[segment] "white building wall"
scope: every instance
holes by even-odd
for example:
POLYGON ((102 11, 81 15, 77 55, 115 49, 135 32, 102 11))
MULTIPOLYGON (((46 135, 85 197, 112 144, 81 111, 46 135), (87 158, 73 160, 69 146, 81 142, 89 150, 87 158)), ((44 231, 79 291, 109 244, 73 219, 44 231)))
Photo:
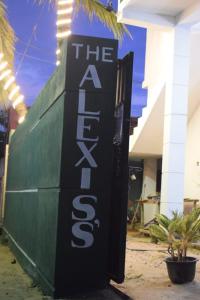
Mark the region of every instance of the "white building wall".
POLYGON ((147 88, 149 93, 151 92, 151 89, 155 88, 156 85, 161 83, 162 82, 164 83, 166 79, 167 70, 169 65, 170 56, 169 55, 169 47, 171 36, 170 32, 168 31, 163 31, 163 30, 153 27, 147 29, 146 53, 145 68, 145 72, 144 87, 147 88))
POLYGON ((143 180, 143 186, 142 195, 142 199, 147 199, 148 196, 155 196, 156 194, 156 187, 157 169, 157 159, 153 158, 148 158, 144 159, 143 180))
MULTIPOLYGON (((200 199, 200 59, 198 59, 200 51, 200 33, 196 31, 191 33, 191 38, 187 41, 182 40, 182 33, 177 40, 177 46, 178 52, 174 52, 180 61, 187 57, 190 62, 189 80, 187 85, 182 83, 176 87, 176 92, 173 97, 170 97, 173 102, 173 108, 172 110, 176 117, 176 123, 171 125, 172 142, 180 143, 186 142, 186 155, 184 160, 184 148, 182 148, 182 152, 177 155, 173 145, 173 150, 171 154, 171 167, 165 171, 173 171, 169 178, 173 177, 175 171, 180 174, 176 175, 183 178, 182 183, 184 179, 184 191, 183 197, 179 196, 179 199, 183 198, 200 199), (187 140, 185 139, 185 135, 182 134, 183 126, 185 129, 187 110, 187 92, 189 86, 189 94, 187 140), (181 161, 185 160, 185 167, 182 168, 186 170, 184 176, 182 171, 178 170, 176 166, 178 163, 181 167, 181 161), (178 122, 180 118, 185 119, 184 124, 178 122), (190 51, 190 59, 188 56, 188 51, 190 51), (190 41, 190 47, 187 46, 190 41)), ((147 40, 147 46, 145 72, 145 86, 148 87, 148 105, 146 109, 151 107, 151 101, 155 101, 155 97, 153 97, 153 92, 157 87, 162 86, 161 81, 166 86, 167 71, 173 60, 170 58, 173 54, 169 48, 170 42, 171 35, 169 31, 162 31, 154 28, 148 29, 147 40)), ((187 74, 183 69, 184 64, 181 62, 178 67, 179 73, 177 77, 179 80, 187 74)), ((175 188, 168 188, 167 198, 169 202, 174 198, 173 191, 179 189, 175 188)), ((168 100, 167 114, 171 108, 172 102, 168 100)), ((183 184, 174 180, 170 182, 174 182, 176 187, 183 184)), ((145 198, 149 192, 148 192, 147 181, 145 185, 147 189, 145 193, 145 198)), ((180 200, 180 208, 182 207, 181 200, 180 200)), ((150 190, 152 186, 150 180, 150 190)), ((173 209, 177 209, 176 205, 173 209)))
MULTIPOLYGON (((199 57, 200 49, 200 1, 166 1, 166 5, 163 5, 162 1, 126 0, 122 8, 118 18, 126 23, 138 26, 143 26, 148 29, 147 38, 147 47, 144 86, 148 88, 148 105, 156 107, 157 102, 153 96, 153 89, 160 86, 162 89, 162 80, 165 86, 164 138, 162 180, 161 207, 161 212, 170 215, 171 210, 176 210, 183 211, 183 198, 200 198, 200 107, 200 61, 199 57), (193 31, 193 41, 191 42, 190 29, 197 29, 196 37, 193 31), (190 62, 193 69, 189 68, 190 62), (185 182, 185 188, 182 186, 185 182)), ((145 130, 139 130, 138 139, 140 138, 140 134, 145 134, 145 130)))
POLYGON ((182 213, 183 209, 184 187, 183 188, 184 176, 185 148, 186 140, 187 116, 189 77, 190 51, 190 30, 183 28, 176 27, 169 30, 162 30, 149 27, 147 38, 147 51, 145 73, 145 84, 148 89, 148 99, 147 106, 151 107, 151 101, 155 101, 152 96, 153 89, 163 83, 165 87, 165 94, 164 123, 163 146, 163 159, 162 178, 161 201, 161 212, 170 216, 172 211, 176 210, 182 213))
POLYGON ((173 211, 183 212, 184 186, 184 174, 185 156, 188 110, 189 82, 190 50, 190 29, 179 27, 175 27, 172 31, 173 42, 171 43, 172 49, 172 57, 171 57, 168 71, 169 71, 166 82, 165 108, 164 117, 163 157, 162 172, 161 201, 160 212, 169 216, 170 216, 173 211))
MULTIPOLYGON (((198 107, 198 108, 188 124, 188 134, 186 151, 185 172, 185 190, 184 197, 187 198, 196 199, 200 199, 200 107, 198 107)), ((200 102, 200 95, 199 97, 199 104, 200 102)))

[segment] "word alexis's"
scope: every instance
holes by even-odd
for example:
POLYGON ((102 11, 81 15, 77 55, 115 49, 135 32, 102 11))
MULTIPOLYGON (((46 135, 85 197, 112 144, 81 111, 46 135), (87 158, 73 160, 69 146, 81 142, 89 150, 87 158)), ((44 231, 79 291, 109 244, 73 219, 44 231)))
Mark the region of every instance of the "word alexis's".
MULTIPOLYGON (((96 195, 90 193, 91 185, 91 179, 93 175, 92 169, 99 168, 95 158, 94 151, 98 146, 99 138, 97 130, 95 130, 96 134, 95 137, 93 127, 98 128, 100 127, 101 117, 101 110, 97 111, 87 110, 86 107, 90 107, 89 102, 86 98, 87 93, 84 87, 88 81, 93 85, 94 91, 98 89, 102 89, 102 83, 96 67, 93 63, 88 65, 79 84, 78 106, 77 119, 76 144, 80 151, 81 155, 79 159, 75 162, 74 167, 80 169, 80 187, 83 192, 82 194, 76 196, 72 201, 72 235, 71 246, 75 248, 89 248, 94 244, 95 238, 95 233, 100 227, 100 222, 96 212, 96 207, 99 200, 96 195)), ((96 49, 91 50, 90 45, 78 44, 73 43, 75 59, 79 61, 81 51, 84 51, 85 55, 85 59, 89 61, 91 56, 97 61, 101 61, 104 63, 112 63, 111 55, 114 48, 102 47, 97 46, 96 49)), ((95 102, 95 99, 91 100, 95 102)))

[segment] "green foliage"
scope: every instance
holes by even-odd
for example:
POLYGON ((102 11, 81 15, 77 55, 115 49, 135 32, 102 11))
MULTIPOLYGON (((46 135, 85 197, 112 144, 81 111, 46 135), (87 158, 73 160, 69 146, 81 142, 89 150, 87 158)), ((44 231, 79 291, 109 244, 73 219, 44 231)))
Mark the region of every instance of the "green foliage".
POLYGON ((14 42, 15 38, 14 37, 14 33, 12 28, 7 18, 6 11, 6 7, 4 3, 5 2, 4 0, 0 0, 0 51, 2 51, 4 53, 6 61, 7 60, 11 65, 13 61, 14 52, 13 54, 14 48, 14 42))
POLYGON ((122 23, 118 23, 116 13, 113 11, 108 11, 102 3, 98 0, 76 0, 76 7, 78 11, 81 7, 88 16, 91 21, 95 15, 106 27, 112 31, 114 35, 117 39, 121 40, 125 32, 126 33, 130 35, 128 36, 131 36, 128 30, 122 23))
MULTIPOLYGON (((7 18, 6 11, 5 1, 4 0, 0 0, 0 52, 3 52, 4 56, 4 58, 9 64, 12 69, 13 63, 14 50, 14 46, 15 36, 13 30, 7 18)), ((7 93, 4 92, 3 87, 1 82, 0 84, 0 101, 2 104, 3 100, 6 100, 7 98, 7 93)))
MULTIPOLYGON (((129 35, 131 37, 130 33, 124 24, 120 23, 117 22, 117 17, 115 12, 113 11, 108 11, 101 1, 97 0, 75 0, 75 10, 76 14, 81 8, 86 14, 92 22, 93 17, 96 16, 99 20, 101 22, 109 29, 113 32, 115 38, 122 40, 123 36, 125 33, 129 35)), ((39 4, 43 4, 43 3, 47 2, 51 4, 56 5, 56 0, 33 0, 39 4)))
POLYGON ((174 212, 172 217, 170 220, 167 216, 160 214, 156 216, 156 220, 157 224, 151 225, 150 228, 150 235, 160 241, 168 243, 168 251, 171 256, 179 261, 184 260, 187 254, 187 250, 189 245, 193 242, 200 240, 200 209, 195 209, 189 214, 184 216, 174 212))

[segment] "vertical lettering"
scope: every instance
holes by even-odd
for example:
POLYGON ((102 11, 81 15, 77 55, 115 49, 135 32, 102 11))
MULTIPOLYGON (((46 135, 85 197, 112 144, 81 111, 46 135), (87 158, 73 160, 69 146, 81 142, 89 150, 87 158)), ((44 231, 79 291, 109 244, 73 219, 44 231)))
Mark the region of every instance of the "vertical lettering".
POLYGON ((96 61, 100 60, 99 59, 99 53, 100 51, 99 46, 96 46, 96 50, 90 50, 90 45, 87 45, 87 52, 86 59, 89 60, 90 59, 90 55, 95 55, 96 57, 96 61))
POLYGON ((95 217, 95 211, 92 205, 91 204, 81 203, 81 200, 84 199, 88 200, 89 199, 95 201, 93 202, 97 202, 97 198, 96 196, 88 195, 80 195, 76 197, 75 197, 72 203, 74 208, 78 211, 85 213, 85 217, 78 218, 80 217, 75 216, 74 212, 72 212, 72 218, 73 220, 86 221, 90 221, 94 219, 95 217))
POLYGON ((91 168, 82 168, 81 173, 81 189, 90 189, 91 185, 91 168))
POLYGON ((75 58, 78 59, 79 59, 79 51, 82 46, 83 48, 83 44, 76 43, 72 43, 72 47, 73 45, 76 49, 76 51, 75 58))
POLYGON ((98 141, 99 139, 99 137, 86 137, 84 136, 84 132, 85 130, 90 131, 91 129, 91 125, 87 125, 86 127, 85 122, 87 120, 95 120, 99 122, 99 117, 92 116, 78 115, 77 128, 77 140, 86 141, 98 141))
POLYGON ((102 86, 96 69, 95 65, 89 65, 87 68, 87 69, 81 81, 80 86, 81 88, 84 85, 85 81, 93 81, 94 87, 100 89, 98 88, 102 88, 102 86))
POLYGON ((103 47, 102 50, 102 61, 104 62, 108 62, 110 63, 114 61, 111 59, 110 58, 112 54, 111 51, 115 50, 112 48, 107 47, 103 47))
POLYGON ((100 115, 100 111, 96 112, 86 111, 85 106, 85 101, 86 91, 83 89, 79 89, 79 97, 78 108, 78 112, 79 114, 92 115, 100 115))
POLYGON ((94 229, 94 225, 95 223, 98 227, 99 225, 99 220, 95 219, 96 213, 94 208, 91 204, 81 203, 82 198, 83 199, 90 199, 94 201, 94 202, 98 202, 96 196, 88 195, 82 195, 74 198, 73 203, 72 203, 77 212, 81 212, 84 213, 84 217, 79 217, 74 214, 74 212, 72 212, 72 219, 78 221, 72 227, 72 232, 73 236, 79 240, 79 243, 76 243, 73 239, 71 243, 72 247, 79 248, 88 248, 92 246, 94 242, 94 238, 93 234, 85 229, 86 228, 82 229, 81 226, 88 227, 89 227, 92 232, 94 229), (93 220, 94 224, 90 223, 93 220))
POLYGON ((91 154, 91 153, 95 148, 97 145, 97 143, 94 144, 88 149, 84 142, 77 142, 77 146, 78 145, 80 149, 83 154, 83 155, 79 161, 75 164, 75 167, 77 167, 86 159, 87 162, 89 163, 90 167, 95 168, 97 167, 97 164, 95 160, 91 154))
POLYGON ((92 246, 94 242, 94 237, 92 233, 84 230, 82 229, 81 228, 82 225, 87 225, 92 231, 93 229, 94 225, 88 222, 76 222, 72 227, 72 232, 73 236, 82 241, 83 245, 78 244, 72 240, 71 243, 72 247, 75 248, 88 248, 92 246))
MULTIPOLYGON (((100 122, 101 111, 96 108, 92 111, 86 100, 87 91, 87 87, 91 88, 93 85, 93 91, 97 89, 102 89, 102 83, 94 61, 98 62, 101 60, 105 63, 112 63, 113 61, 112 57, 114 48, 107 47, 93 46, 88 44, 84 45, 83 43, 73 43, 75 60, 83 57, 83 53, 86 61, 90 61, 84 71, 80 80, 78 98, 78 111, 77 120, 76 143, 82 154, 75 164, 75 167, 80 169, 80 189, 87 191, 88 194, 91 187, 91 175, 96 173, 91 170, 98 167, 97 163, 95 159, 96 147, 98 146, 99 138, 99 134, 95 131, 100 122)), ((73 207, 71 215, 73 224, 71 229, 72 233, 71 246, 74 248, 91 248, 95 241, 95 230, 100 228, 100 222, 96 215, 96 211, 97 197, 92 195, 85 195, 82 194, 75 197, 72 202, 72 207, 73 207)), ((98 101, 98 109, 100 104, 100 101, 94 97, 93 101, 98 101)))

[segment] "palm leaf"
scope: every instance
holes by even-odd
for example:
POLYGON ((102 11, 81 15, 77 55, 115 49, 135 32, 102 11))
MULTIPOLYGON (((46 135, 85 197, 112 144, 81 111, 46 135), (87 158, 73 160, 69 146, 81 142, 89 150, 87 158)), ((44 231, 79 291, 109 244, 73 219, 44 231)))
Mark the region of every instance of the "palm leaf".
POLYGON ((3 0, 0 0, 0 51, 1 49, 5 56, 5 58, 12 66, 14 54, 14 33, 12 28, 8 21, 6 13, 6 8, 3 0))
MULTIPOLYGON (((75 13, 77 13, 81 8, 87 14, 90 20, 92 20, 95 16, 109 29, 113 32, 115 38, 122 40, 124 34, 128 34, 131 38, 131 35, 127 28, 124 24, 120 23, 117 22, 117 17, 115 12, 113 11, 108 11, 104 5, 98 0, 75 0, 75 13)), ((39 4, 43 4, 43 3, 47 2, 51 4, 56 5, 57 0, 33 0, 39 4)))
MULTIPOLYGON (((8 21, 6 13, 6 7, 3 0, 0 0, 0 52, 3 52, 4 56, 4 58, 9 64, 11 68, 13 67, 14 47, 15 36, 12 28, 8 21)), ((0 101, 1 103, 6 101, 7 97, 7 93, 4 92, 3 87, 1 82, 0 85, 0 101)))
POLYGON ((156 221, 161 225, 167 229, 168 229, 169 226, 171 221, 170 220, 168 217, 162 214, 157 214, 156 217, 156 221))
POLYGON ((154 224, 152 224, 149 229, 150 231, 151 236, 152 236, 161 241, 166 242, 168 241, 168 234, 166 230, 162 227, 158 225, 154 224))
POLYGON ((194 209, 191 213, 187 215, 183 215, 173 211, 172 219, 168 219, 165 215, 157 215, 156 217, 157 225, 151 225, 150 230, 151 235, 155 237, 161 241, 167 241, 169 246, 169 253, 173 256, 171 257, 178 256, 179 261, 180 260, 187 255, 187 250, 191 243, 195 242, 200 240, 200 209, 194 209))
POLYGON ((126 27, 122 23, 118 23, 116 13, 113 11, 108 11, 105 7, 100 1, 96 0, 75 0, 76 2, 76 8, 77 12, 81 7, 88 16, 91 21, 95 15, 108 29, 110 29, 113 33, 115 38, 121 40, 124 34, 125 33, 129 34, 130 37, 131 35, 126 27))

